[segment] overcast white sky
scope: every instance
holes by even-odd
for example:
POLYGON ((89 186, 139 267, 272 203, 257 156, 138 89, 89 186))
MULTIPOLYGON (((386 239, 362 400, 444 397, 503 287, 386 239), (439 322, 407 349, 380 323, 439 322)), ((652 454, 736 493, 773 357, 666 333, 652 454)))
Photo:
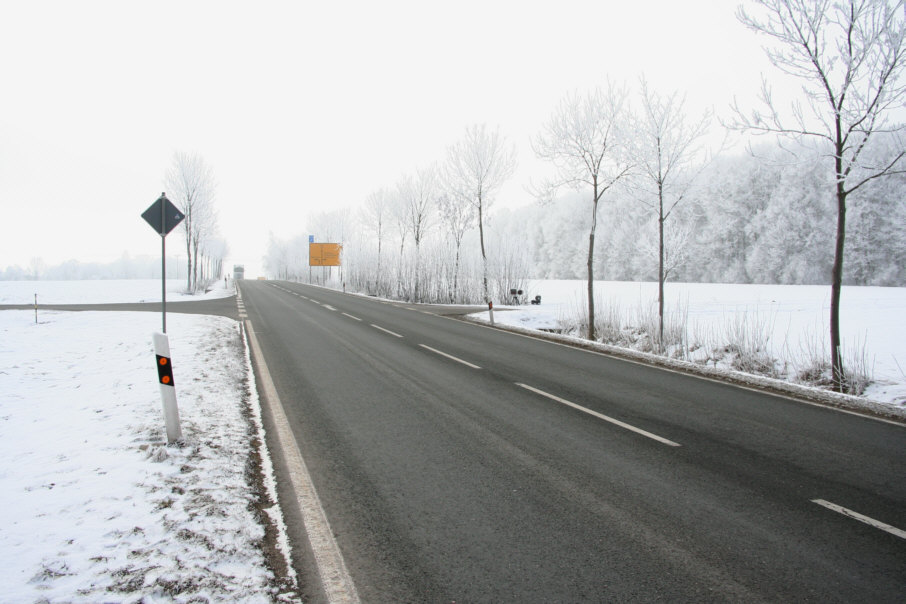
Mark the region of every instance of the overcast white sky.
MULTIPOLYGON (((697 113, 707 106, 724 115, 734 95, 752 105, 763 73, 772 74, 757 37, 736 21, 733 0, 518 1, 238 2, 207 1, 81 2, 2 2, 0 12, 0 268, 40 258, 52 265, 69 259, 108 262, 124 254, 160 256, 160 239, 139 216, 163 191, 162 178, 176 150, 200 153, 216 171, 221 232, 232 248, 230 261, 258 269, 270 232, 281 237, 308 233, 307 219, 312 213, 360 204, 372 189, 394 185, 400 176, 434 160, 474 122, 497 126, 517 147, 521 168, 500 196, 499 205, 518 206, 533 202, 523 187, 540 167, 528 144, 566 92, 602 85, 608 77, 634 86, 643 72, 654 89, 686 91, 690 110, 697 113)), ((176 232, 167 239, 169 252, 180 245, 176 232)))

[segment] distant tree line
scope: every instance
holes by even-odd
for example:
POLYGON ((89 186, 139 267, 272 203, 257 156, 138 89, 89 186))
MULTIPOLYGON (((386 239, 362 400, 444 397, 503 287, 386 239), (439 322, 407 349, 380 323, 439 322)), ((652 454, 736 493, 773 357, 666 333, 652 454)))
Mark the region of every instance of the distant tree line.
MULTIPOLYGON (((199 154, 176 152, 164 177, 165 194, 186 216, 175 231, 183 236, 186 266, 182 269, 169 259, 167 265, 167 278, 185 278, 187 292, 196 292, 204 289, 210 281, 219 279, 224 273, 223 263, 228 253, 228 243, 218 234, 218 219, 215 206, 216 186, 213 170, 199 154)), ((39 257, 33 258, 27 267, 9 266, 0 272, 0 280, 28 280, 117 279, 158 278, 162 275, 160 259, 134 258, 125 253, 119 260, 109 263, 85 263, 72 260, 50 267, 39 257)))
MULTIPOLYGON (((159 257, 143 256, 134 256, 124 253, 119 259, 106 263, 69 260, 56 265, 48 265, 40 258, 33 259, 27 267, 12 265, 0 270, 0 280, 17 280, 21 281, 40 280, 102 280, 125 279, 159 279, 161 275, 161 261, 159 257)), ((219 253, 211 252, 202 255, 199 262, 199 274, 204 282, 217 278, 222 274, 224 256, 219 253)), ((186 269, 182 259, 168 254, 167 263, 167 279, 186 279, 186 269)), ((218 239, 210 242, 209 250, 226 250, 226 243, 218 239)))

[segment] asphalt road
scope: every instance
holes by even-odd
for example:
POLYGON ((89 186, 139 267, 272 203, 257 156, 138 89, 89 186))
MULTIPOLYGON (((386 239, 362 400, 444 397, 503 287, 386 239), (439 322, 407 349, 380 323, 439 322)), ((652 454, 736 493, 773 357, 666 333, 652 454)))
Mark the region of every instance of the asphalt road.
MULTIPOLYGON (((235 298, 231 297, 218 298, 207 300, 167 302, 166 307, 167 313, 200 314, 220 315, 235 319, 239 319, 235 298)), ((116 303, 94 304, 39 304, 39 311, 48 310, 56 310, 78 312, 84 311, 125 312, 161 312, 161 302, 145 303, 116 303)), ((35 305, 29 304, 22 305, 0 305, 0 310, 33 310, 35 305)))
MULTIPOLYGON (((241 295, 270 373, 355 585, 363 602, 808 601, 902 602, 906 596, 906 533, 906 463, 906 428, 442 317, 412 305, 386 303, 314 287, 280 282, 243 282, 241 295)), ((299 572, 309 579, 309 597, 319 598, 311 583, 311 557, 297 547, 299 572)))

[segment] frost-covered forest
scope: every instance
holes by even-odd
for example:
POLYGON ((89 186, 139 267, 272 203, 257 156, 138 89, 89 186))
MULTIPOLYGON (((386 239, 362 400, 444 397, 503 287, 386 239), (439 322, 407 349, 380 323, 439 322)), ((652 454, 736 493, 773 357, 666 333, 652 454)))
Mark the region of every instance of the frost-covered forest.
MULTIPOLYGON (((746 153, 719 158, 707 167, 668 231, 667 248, 671 281, 800 284, 826 284, 830 282, 835 222, 835 202, 826 167, 819 161, 797 162, 785 151, 759 148, 754 156, 746 153)), ((901 174, 871 182, 853 196, 848 215, 848 232, 844 283, 852 285, 906 286, 906 176, 901 174)), ((533 278, 584 278, 587 234, 587 200, 573 194, 561 203, 533 207, 499 216, 496 226, 505 233, 516 234, 529 256, 528 270, 533 278)), ((657 226, 653 217, 624 190, 616 192, 602 207, 598 234, 596 278, 614 280, 657 280, 657 226)))

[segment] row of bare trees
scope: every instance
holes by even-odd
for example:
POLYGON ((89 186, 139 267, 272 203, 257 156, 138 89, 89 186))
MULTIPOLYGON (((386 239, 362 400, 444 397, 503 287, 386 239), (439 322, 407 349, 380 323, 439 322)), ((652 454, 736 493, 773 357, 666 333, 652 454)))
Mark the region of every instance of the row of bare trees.
POLYGON ((216 182, 212 167, 197 153, 175 152, 171 164, 165 175, 164 183, 168 197, 179 207, 185 216, 180 226, 185 241, 187 261, 186 291, 196 292, 204 288, 209 280, 218 279, 223 273, 223 262, 228 252, 227 244, 218 234, 218 219, 214 204, 216 196, 216 182))
MULTIPOLYGON (((400 177, 394 186, 379 188, 370 194, 362 207, 357 225, 373 237, 376 249, 366 250, 367 244, 344 240, 344 276, 347 281, 361 281, 365 289, 381 295, 389 295, 413 301, 434 301, 455 302, 474 301, 476 294, 473 289, 462 286, 471 277, 463 274, 464 257, 468 255, 464 247, 472 231, 477 231, 476 249, 480 252, 481 287, 480 298, 485 301, 492 300, 489 249, 486 239, 487 217, 499 189, 513 173, 515 166, 515 150, 499 132, 484 125, 467 127, 462 138, 449 146, 443 161, 424 166, 400 177), (432 258, 425 258, 426 243, 437 233, 430 250, 432 258), (389 260, 388 242, 392 246, 396 259, 389 260), (441 276, 445 285, 439 288, 436 283, 441 276), (427 270, 427 260, 431 260, 431 271, 427 270)), ((328 221, 324 215, 312 219, 314 225, 328 221)), ((322 238, 326 235, 321 228, 317 235, 322 238)), ((344 222, 351 222, 353 217, 346 215, 344 222)))
POLYGON ((666 256, 668 248, 665 244, 665 223, 679 204, 684 200, 695 178, 707 162, 703 142, 712 117, 708 111, 694 122, 687 122, 684 97, 675 92, 665 96, 651 89, 646 80, 641 78, 637 109, 633 109, 629 90, 609 82, 605 88, 592 90, 584 95, 570 94, 563 100, 533 144, 536 154, 555 165, 555 176, 536 187, 536 193, 542 200, 551 201, 562 187, 570 187, 578 191, 588 191, 591 209, 586 268, 587 282, 587 338, 595 340, 595 240, 600 208, 607 195, 618 185, 629 191, 639 204, 654 215, 658 226, 659 344, 663 341, 664 285, 669 273, 666 256))

